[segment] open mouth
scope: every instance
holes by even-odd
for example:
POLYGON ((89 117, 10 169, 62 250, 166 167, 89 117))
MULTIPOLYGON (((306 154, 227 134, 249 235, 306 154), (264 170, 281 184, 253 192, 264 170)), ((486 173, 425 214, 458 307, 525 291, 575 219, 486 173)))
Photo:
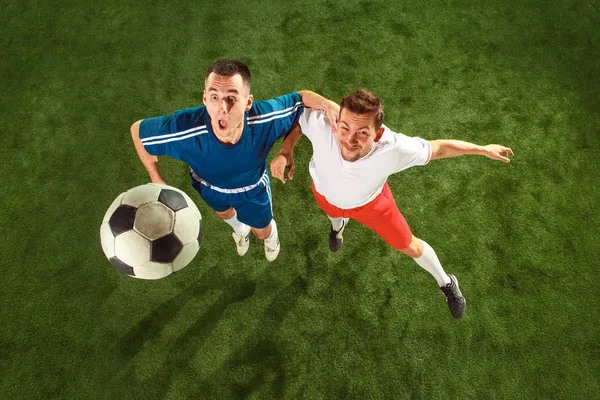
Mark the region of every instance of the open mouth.
POLYGON ((227 121, 223 120, 218 120, 218 126, 219 130, 226 130, 228 128, 228 124, 227 121))

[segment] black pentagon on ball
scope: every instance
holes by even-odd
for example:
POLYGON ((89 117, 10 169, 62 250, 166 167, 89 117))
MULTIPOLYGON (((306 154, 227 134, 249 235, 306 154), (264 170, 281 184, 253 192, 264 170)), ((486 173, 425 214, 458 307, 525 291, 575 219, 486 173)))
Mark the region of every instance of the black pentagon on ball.
POLYGON ((169 234, 164 236, 151 242, 151 261, 166 263, 169 263, 173 261, 181 251, 183 247, 183 245, 180 240, 176 237, 174 233, 169 234))
POLYGON ((164 204, 168 207, 174 211, 177 211, 184 208, 188 207, 187 201, 182 194, 174 190, 168 189, 162 189, 158 197, 158 201, 164 204))
POLYGON ((113 265, 114 266, 122 272, 130 276, 135 276, 135 274, 133 268, 119 259, 119 258, 115 256, 109 259, 109 260, 113 265))
POLYGON ((120 234, 133 229, 134 222, 137 208, 129 205, 120 205, 112 214, 109 220, 109 225, 112 232, 114 236, 118 236, 120 234))

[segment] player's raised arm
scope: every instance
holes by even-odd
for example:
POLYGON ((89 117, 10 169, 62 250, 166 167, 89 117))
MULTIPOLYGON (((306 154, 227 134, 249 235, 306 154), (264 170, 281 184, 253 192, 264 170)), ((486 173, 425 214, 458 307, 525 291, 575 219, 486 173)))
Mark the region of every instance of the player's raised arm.
POLYGON ((136 122, 132 125, 130 129, 132 137, 135 147, 137 153, 148 173, 152 182, 166 184, 166 183, 161 174, 158 165, 158 158, 148 153, 145 149, 141 140, 139 136, 139 128, 142 120, 136 122))
POLYGON ((492 159, 502 161, 506 163, 510 162, 509 155, 514 155, 512 150, 508 147, 495 144, 491 144, 484 146, 477 145, 472 143, 456 140, 434 140, 429 142, 431 146, 431 159, 438 159, 455 157, 465 155, 482 155, 492 159))
POLYGON ((326 113, 331 126, 333 132, 337 131, 337 125, 339 118, 340 106, 336 103, 314 92, 307 90, 301 90, 297 92, 301 95, 302 101, 306 107, 316 109, 324 110, 326 113))
POLYGON ((270 164, 270 168, 272 176, 281 180, 284 184, 286 183, 285 172, 285 167, 289 168, 288 173, 288 177, 291 181, 294 175, 295 165, 293 158, 293 151, 296 144, 302 133, 300 126, 297 122, 286 137, 283 142, 278 156, 273 159, 270 164))

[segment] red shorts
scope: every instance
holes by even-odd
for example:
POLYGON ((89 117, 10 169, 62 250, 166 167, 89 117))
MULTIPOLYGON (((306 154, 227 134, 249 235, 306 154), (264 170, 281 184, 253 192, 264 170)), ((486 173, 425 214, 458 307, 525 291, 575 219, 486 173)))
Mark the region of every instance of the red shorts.
POLYGON ((372 201, 362 206, 350 209, 341 209, 331 204, 319 193, 316 190, 313 181, 312 188, 317 204, 329 216, 335 218, 341 217, 354 219, 373 230, 387 242, 392 247, 398 250, 402 250, 406 248, 410 245, 412 238, 412 233, 406 221, 398 209, 388 184, 387 182, 384 184, 382 192, 372 201))

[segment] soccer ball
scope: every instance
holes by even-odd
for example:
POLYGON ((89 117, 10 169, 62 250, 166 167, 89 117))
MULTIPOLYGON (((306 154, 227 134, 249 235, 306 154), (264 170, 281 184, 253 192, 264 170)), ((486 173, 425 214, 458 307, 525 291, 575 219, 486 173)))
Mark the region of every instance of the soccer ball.
POLYGON ((113 265, 122 272, 133 277, 145 279, 160 279, 180 270, 190 263, 200 248, 203 235, 202 217, 197 207, 185 192, 168 185, 149 183, 131 189, 119 195, 108 209, 103 219, 100 230, 102 248, 106 256, 113 265))

